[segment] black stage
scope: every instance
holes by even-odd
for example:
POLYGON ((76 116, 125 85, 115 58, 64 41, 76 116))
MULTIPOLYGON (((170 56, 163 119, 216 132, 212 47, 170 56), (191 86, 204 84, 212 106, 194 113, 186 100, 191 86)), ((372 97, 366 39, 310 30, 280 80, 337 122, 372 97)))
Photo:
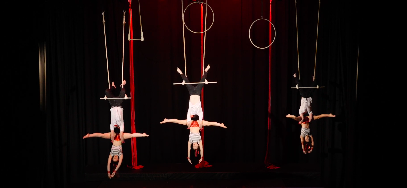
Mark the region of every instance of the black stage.
MULTIPOLYGON (((264 164, 215 164, 211 167, 195 169, 194 165, 186 163, 181 164, 172 164, 150 165, 138 170, 132 169, 125 166, 120 167, 118 176, 108 180, 106 169, 106 165, 101 165, 87 166, 85 174, 86 182, 82 185, 89 188, 118 186, 123 187, 190 187, 324 187, 321 182, 320 166, 317 164, 291 164, 281 165, 279 169, 267 169, 264 164)), ((80 185, 74 185, 70 187, 80 188, 80 185)))

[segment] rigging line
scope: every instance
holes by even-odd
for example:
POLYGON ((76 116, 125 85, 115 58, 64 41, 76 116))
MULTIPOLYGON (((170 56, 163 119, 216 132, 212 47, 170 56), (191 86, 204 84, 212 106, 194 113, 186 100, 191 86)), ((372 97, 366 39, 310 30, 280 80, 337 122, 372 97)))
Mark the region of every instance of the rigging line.
MULTIPOLYGON (((203 55, 203 63, 202 61, 203 65, 202 68, 202 72, 204 72, 205 66, 204 67, 205 63, 204 65, 206 50, 206 34, 207 36, 206 31, 205 33, 204 36, 204 41, 203 48, 204 46, 203 55)), ((206 1, 205 20, 205 24, 204 24, 205 26, 205 32, 206 30, 206 26, 207 14, 207 9, 208 5, 207 0, 206 1)))
POLYGON ((122 38, 123 36, 122 49, 122 80, 121 80, 123 83, 123 74, 124 60, 124 34, 125 22, 126 24, 125 19, 125 15, 126 11, 123 11, 123 31, 122 38))
POLYGON ((108 60, 107 50, 106 39, 105 24, 104 12, 102 13, 103 17, 103 21, 104 31, 105 47, 105 49, 107 64, 107 68, 108 78, 109 90, 110 88, 110 82, 109 75, 108 60))
MULTIPOLYGON (((185 44, 185 30, 184 32, 185 28, 184 28, 185 26, 183 21, 183 46, 184 52, 183 50, 184 54, 184 72, 185 76, 187 76, 187 72, 186 61, 185 44)), ((181 0, 182 6, 182 11, 181 9, 182 15, 183 19, 184 18, 184 14, 183 10, 184 12, 183 5, 183 0, 181 0)))
POLYGON ((316 67, 317 53, 317 48, 318 34, 319 20, 320 5, 320 0, 319 1, 318 14, 317 29, 316 44, 315 57, 314 72, 314 77, 315 79, 316 71, 316 67))
POLYGON ((297 38, 297 60, 298 64, 297 68, 298 74, 298 78, 300 81, 300 75, 299 60, 299 56, 298 41, 298 27, 297 18, 298 20, 297 15, 297 0, 295 0, 296 14, 296 28, 297 34, 296 32, 297 38))

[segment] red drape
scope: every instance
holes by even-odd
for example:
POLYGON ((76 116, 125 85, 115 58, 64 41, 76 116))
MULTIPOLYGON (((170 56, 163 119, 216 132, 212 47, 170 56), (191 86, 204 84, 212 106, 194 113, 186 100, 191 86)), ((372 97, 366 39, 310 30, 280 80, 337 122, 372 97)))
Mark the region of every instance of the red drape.
MULTIPOLYGON (((134 99, 135 101, 134 94, 134 75, 133 54, 133 40, 129 40, 129 50, 130 74, 130 84, 131 104, 131 133, 136 133, 135 122, 135 114, 134 99)), ((136 138, 131 138, 131 144, 132 160, 132 164, 131 168, 135 169, 139 169, 144 167, 142 166, 137 164, 137 149, 136 138)), ((130 38, 133 39, 133 34, 132 15, 131 0, 128 0, 129 4, 129 17, 130 23, 129 21, 130 34, 130 38)))
MULTIPOLYGON (((267 166, 267 168, 272 169, 276 169, 280 168, 270 163, 269 154, 269 149, 270 135, 271 121, 270 117, 271 111, 271 73, 272 49, 272 45, 268 48, 269 54, 269 79, 268 101, 268 113, 267 140, 267 147, 265 160, 264 162, 267 166)), ((273 28, 271 24, 269 26, 269 45, 272 41, 274 36, 272 36, 272 34, 273 28)), ((272 0, 270 0, 269 5, 269 19, 272 23, 272 0)))
MULTIPOLYGON (((204 33, 201 33, 201 75, 203 75, 204 71, 204 33)), ((199 168, 210 167, 213 165, 209 165, 209 163, 203 159, 202 162, 196 165, 195 164, 195 168, 199 168)), ((201 4, 201 32, 205 31, 204 30, 204 15, 203 13, 204 9, 203 4, 201 4)), ((201 94, 201 104, 202 110, 204 113, 204 89, 202 89, 201 94)), ((204 129, 201 130, 202 147, 204 148, 204 129)), ((204 119, 203 116, 202 119, 204 119)))

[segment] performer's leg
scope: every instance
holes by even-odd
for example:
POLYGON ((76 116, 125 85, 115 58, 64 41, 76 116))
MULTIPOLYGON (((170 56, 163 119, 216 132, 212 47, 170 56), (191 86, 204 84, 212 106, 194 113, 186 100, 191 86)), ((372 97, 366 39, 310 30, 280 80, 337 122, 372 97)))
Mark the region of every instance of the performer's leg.
MULTIPOLYGON (((200 91, 198 92, 201 93, 201 91, 204 85, 204 83, 199 83, 195 88, 196 91, 200 91)), ((201 78, 200 82, 205 82, 207 76, 207 72, 205 71, 203 76, 201 78)))
MULTIPOLYGON (((194 88, 191 84, 186 84, 186 86, 188 90, 190 95, 192 95, 194 88)), ((182 78, 185 82, 186 83, 190 83, 189 79, 183 74, 180 74, 182 78)))

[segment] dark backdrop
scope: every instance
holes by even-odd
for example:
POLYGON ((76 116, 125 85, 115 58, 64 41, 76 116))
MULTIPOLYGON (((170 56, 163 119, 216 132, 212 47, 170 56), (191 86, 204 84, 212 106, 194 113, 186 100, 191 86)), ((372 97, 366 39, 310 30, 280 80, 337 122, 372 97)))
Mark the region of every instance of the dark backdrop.
MULTIPOLYGON (((252 22, 261 16, 268 17, 268 2, 259 0, 245 1, 208 1, 215 13, 215 23, 207 33, 205 65, 211 64, 207 81, 218 81, 204 87, 205 120, 225 123, 228 129, 213 127, 205 128, 205 159, 211 163, 262 163, 267 152, 267 118, 271 117, 269 160, 276 165, 291 163, 314 163, 321 167, 324 182, 334 187, 351 187, 361 183, 363 139, 362 132, 366 119, 361 118, 364 105, 368 103, 367 89, 371 83, 366 77, 362 43, 362 15, 363 7, 354 2, 351 7, 347 1, 321 1, 316 70, 318 85, 326 87, 315 92, 313 107, 314 114, 331 113, 336 114, 338 118, 327 118, 315 121, 311 126, 316 144, 315 150, 309 155, 302 154, 299 137, 300 127, 295 121, 285 118, 286 113, 298 115, 300 100, 298 90, 289 88, 295 85, 292 74, 297 71, 296 31, 295 20, 295 0, 273 0, 273 22, 277 29, 277 37, 272 46, 272 64, 268 65, 268 50, 255 49, 248 39, 248 30, 252 22), (271 68, 271 114, 267 114, 268 94, 268 72, 271 68), (357 86, 357 60, 359 65, 357 86), (358 61, 358 47, 361 48, 358 61)), ((85 133, 109 132, 110 114, 108 102, 98 99, 104 96, 104 90, 108 88, 102 17, 105 10, 107 46, 109 62, 110 80, 120 84, 121 75, 122 41, 122 18, 124 9, 126 14, 124 53, 124 77, 127 81, 126 89, 129 96, 129 54, 127 37, 129 18, 127 1, 45 1, 28 3, 27 12, 34 16, 26 18, 32 32, 18 31, 32 37, 26 41, 18 40, 20 50, 27 49, 23 60, 37 63, 39 46, 46 44, 46 107, 37 117, 40 126, 21 126, 19 130, 27 136, 22 140, 21 160, 26 160, 27 153, 42 152, 40 156, 27 162, 31 168, 23 172, 35 180, 32 184, 37 184, 46 187, 61 187, 84 180, 84 169, 86 165, 105 164, 110 148, 110 141, 94 138, 83 140, 85 133), (29 140, 38 140, 39 144, 29 140)), ((138 153, 138 163, 142 165, 169 163, 184 163, 187 147, 188 130, 183 126, 175 124, 158 124, 165 118, 185 119, 189 96, 185 86, 171 84, 182 81, 176 70, 177 66, 184 72, 181 8, 181 0, 141 0, 142 23, 145 41, 134 41, 135 93, 130 95, 135 98, 136 131, 148 133, 150 137, 137 139, 138 153)), ((307 85, 313 79, 318 1, 299 1, 297 5, 301 80, 307 85)), ((187 74, 192 82, 200 80, 200 35, 192 33, 185 29, 187 74)), ((257 46, 266 46, 268 39, 268 23, 257 22, 252 29, 252 38, 257 46)), ((186 24, 193 30, 199 31, 199 8, 195 4, 186 11, 186 24)), ((25 81, 21 86, 33 86, 30 91, 38 91, 38 81, 23 76, 37 71, 35 67, 20 70, 20 81, 25 81)), ((137 2, 133 2, 133 12, 134 38, 138 38, 140 34, 137 2)), ((124 102, 125 132, 130 132, 130 100, 124 102)), ((129 140, 124 145, 125 158, 122 168, 131 164, 129 140)), ((207 23, 211 23, 212 17, 209 13, 207 23)), ((184 9, 190 1, 184 0, 184 9)), ((31 92, 34 96, 38 96, 38 92, 31 92)))

